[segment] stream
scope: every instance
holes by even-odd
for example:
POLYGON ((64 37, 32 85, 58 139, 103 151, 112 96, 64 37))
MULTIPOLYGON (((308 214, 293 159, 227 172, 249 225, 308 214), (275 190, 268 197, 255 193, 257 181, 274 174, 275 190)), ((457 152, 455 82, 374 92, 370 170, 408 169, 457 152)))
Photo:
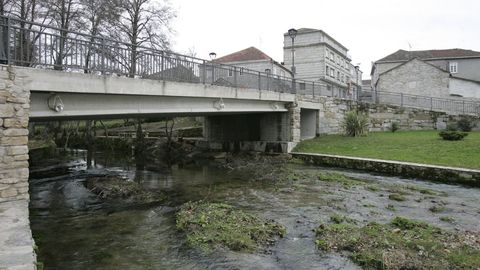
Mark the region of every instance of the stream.
POLYGON ((163 169, 146 164, 136 164, 123 154, 95 153, 92 158, 92 165, 87 167, 87 151, 73 150, 68 152, 31 153, 30 200, 30 218, 32 231, 38 248, 38 261, 45 263, 45 269, 106 269, 314 269, 361 269, 348 259, 339 255, 320 251, 315 246, 315 228, 322 223, 328 223, 332 215, 348 216, 362 226, 370 221, 387 222, 397 215, 424 221, 449 230, 477 230, 480 217, 480 189, 397 178, 295 164, 295 170, 304 172, 333 171, 360 179, 364 184, 346 187, 335 183, 319 181, 315 179, 277 184, 254 181, 244 174, 219 168, 208 163, 163 169), (203 200, 226 203, 268 219, 272 219, 286 227, 288 233, 274 245, 261 252, 251 254, 226 250, 219 250, 211 254, 206 254, 187 246, 183 233, 177 231, 175 225, 175 214, 179 206, 185 202, 203 200), (168 197, 167 202, 142 205, 130 205, 120 200, 104 202, 84 186, 85 178, 100 175, 119 175, 141 184, 144 189, 164 191, 168 197), (389 199, 389 194, 400 187, 408 187, 405 201, 396 201, 389 199), (431 211, 435 205, 442 211, 431 211))

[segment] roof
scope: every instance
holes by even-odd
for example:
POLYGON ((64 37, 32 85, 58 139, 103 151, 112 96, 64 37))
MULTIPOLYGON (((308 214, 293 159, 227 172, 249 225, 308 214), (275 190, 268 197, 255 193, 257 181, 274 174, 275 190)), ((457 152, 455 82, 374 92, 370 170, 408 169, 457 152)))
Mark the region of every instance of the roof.
POLYGON ((430 63, 418 58, 413 58, 409 60, 402 63, 379 74, 380 76, 387 73, 391 72, 391 71, 399 68, 411 62, 415 61, 415 60, 427 65, 428 65, 442 72, 450 74, 451 73, 439 67, 430 63))
POLYGON ((261 60, 272 60, 272 58, 258 49, 254 47, 249 47, 249 48, 218 58, 214 60, 214 62, 219 63, 240 62, 244 61, 261 60))
POLYGON ((435 59, 458 58, 473 58, 480 57, 480 52, 469 50, 454 48, 456 49, 433 50, 413 51, 399 50, 394 53, 387 56, 377 61, 378 62, 399 62, 408 61, 412 59, 417 58, 423 60, 435 59))

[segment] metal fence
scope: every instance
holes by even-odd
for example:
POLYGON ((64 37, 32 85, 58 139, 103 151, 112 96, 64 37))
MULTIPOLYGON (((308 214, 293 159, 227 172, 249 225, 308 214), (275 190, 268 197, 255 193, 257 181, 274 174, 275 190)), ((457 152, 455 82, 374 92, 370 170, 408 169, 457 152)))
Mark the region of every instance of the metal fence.
POLYGON ((459 114, 480 115, 480 101, 474 101, 458 98, 459 99, 440 98, 416 95, 406 94, 393 92, 371 91, 362 91, 361 96, 362 101, 384 104, 391 104, 403 107, 409 107, 429 110, 434 111, 441 111, 459 114))
MULTIPOLYGON (((286 93, 293 93, 310 96, 321 96, 336 97, 346 99, 356 99, 356 94, 343 90, 328 88, 324 83, 294 79, 234 66, 225 65, 206 60, 157 49, 134 45, 117 40, 57 28, 32 22, 24 21, 0 15, 0 63, 22 66, 60 70, 71 72, 94 73, 98 74, 124 76, 135 78, 153 79, 215 85, 239 88, 265 90, 286 93)), ((470 114, 479 114, 479 102, 474 102, 383 92, 371 93, 372 101, 427 109, 470 114)))
POLYGON ((117 40, 70 31, 36 23, 20 20, 0 15, 0 63, 13 65, 52 69, 73 72, 93 73, 150 79, 219 85, 240 88, 246 88, 307 95, 329 95, 343 97, 341 92, 336 93, 328 92, 323 85, 314 82, 288 78, 248 69, 225 65, 206 60, 157 49, 134 45, 117 40))

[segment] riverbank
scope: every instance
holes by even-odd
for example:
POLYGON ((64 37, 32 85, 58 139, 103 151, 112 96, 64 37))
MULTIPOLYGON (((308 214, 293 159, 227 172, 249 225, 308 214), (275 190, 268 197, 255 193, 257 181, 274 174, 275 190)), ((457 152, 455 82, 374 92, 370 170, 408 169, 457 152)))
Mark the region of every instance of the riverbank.
POLYGON ((382 173, 397 176, 429 180, 443 183, 460 184, 476 187, 480 187, 480 170, 469 169, 465 168, 458 168, 405 162, 353 157, 310 153, 291 153, 295 157, 301 159, 308 163, 321 166, 325 166, 359 170, 370 172, 382 173))
POLYGON ((387 160, 407 162, 474 169, 480 169, 480 132, 470 132, 468 136, 462 141, 445 141, 440 138, 437 131, 398 131, 394 133, 390 132, 373 132, 364 137, 350 137, 339 135, 333 135, 321 136, 314 139, 302 141, 294 150, 294 152, 300 152, 366 158, 387 160))

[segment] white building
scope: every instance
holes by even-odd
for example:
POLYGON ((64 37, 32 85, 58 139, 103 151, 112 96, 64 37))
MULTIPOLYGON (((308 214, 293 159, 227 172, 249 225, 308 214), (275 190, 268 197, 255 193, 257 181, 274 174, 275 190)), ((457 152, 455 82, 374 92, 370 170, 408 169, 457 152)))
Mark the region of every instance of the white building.
MULTIPOLYGON (((297 29, 297 34, 294 40, 294 58, 296 70, 295 78, 304 80, 315 81, 320 81, 322 86, 336 96, 345 97, 355 97, 352 88, 352 70, 351 59, 348 53, 348 49, 325 32, 321 30, 305 28, 297 29)), ((286 67, 292 68, 292 40, 286 32, 284 35, 284 62, 286 67)))

